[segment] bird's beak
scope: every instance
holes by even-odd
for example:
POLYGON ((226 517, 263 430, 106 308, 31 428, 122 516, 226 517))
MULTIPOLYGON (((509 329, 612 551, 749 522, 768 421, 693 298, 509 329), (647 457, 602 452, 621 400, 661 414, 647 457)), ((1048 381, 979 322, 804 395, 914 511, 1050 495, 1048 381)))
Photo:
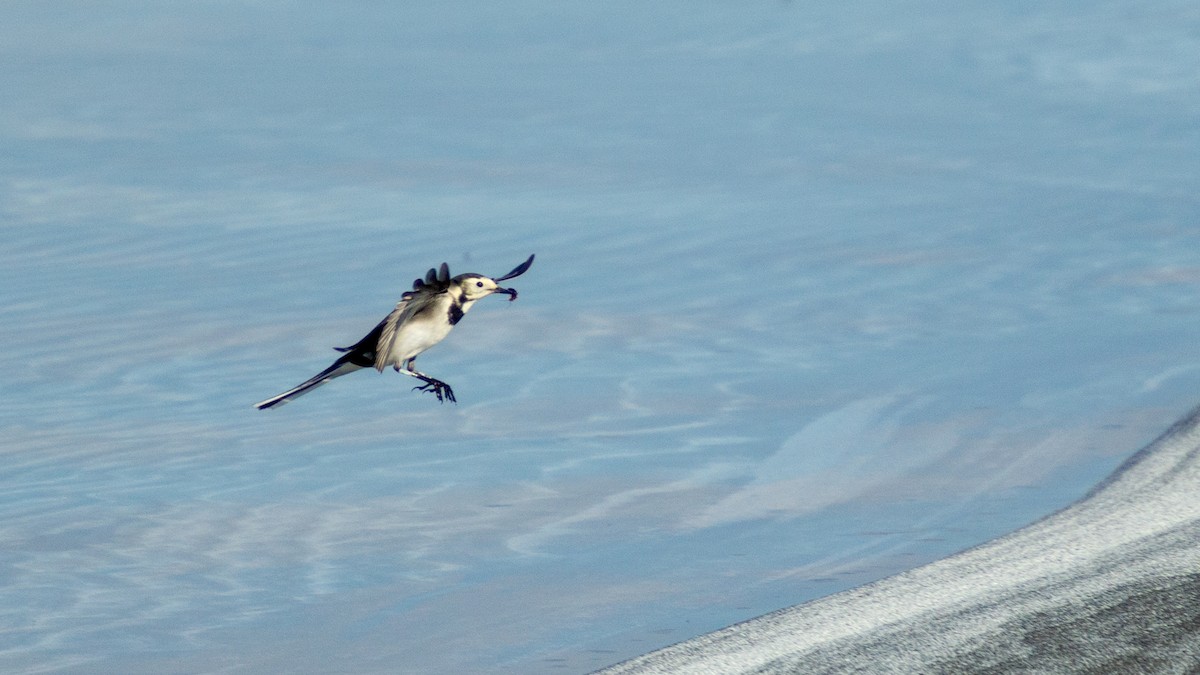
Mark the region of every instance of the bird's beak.
POLYGON ((515 289, 507 288, 497 287, 494 292, 495 293, 506 294, 510 296, 509 299, 510 302, 515 300, 518 294, 515 289))

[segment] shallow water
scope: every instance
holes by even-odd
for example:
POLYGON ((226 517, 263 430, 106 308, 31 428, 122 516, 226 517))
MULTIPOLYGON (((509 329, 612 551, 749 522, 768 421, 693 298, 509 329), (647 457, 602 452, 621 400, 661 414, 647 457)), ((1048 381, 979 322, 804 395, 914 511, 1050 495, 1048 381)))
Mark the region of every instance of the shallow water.
POLYGON ((579 672, 935 559, 1018 527, 1072 501, 1194 404, 1200 369, 1193 341, 1200 298, 1194 120, 1200 97, 1198 12, 1185 3, 1084 3, 1021 10, 862 3, 819 9, 788 3, 673 8, 462 4, 436 11, 380 4, 344 10, 245 3, 184 7, 125 2, 97 10, 13 2, 0 9, 0 83, 19 94, 0 116, 0 318, 4 340, 2 403, 0 662, 7 669, 62 671, 579 672), (500 274, 537 252, 517 302, 486 300, 419 364, 454 385, 460 405, 440 406, 392 374, 355 373, 270 414, 249 406, 312 375, 382 318, 415 276, 446 259, 453 270, 500 274))

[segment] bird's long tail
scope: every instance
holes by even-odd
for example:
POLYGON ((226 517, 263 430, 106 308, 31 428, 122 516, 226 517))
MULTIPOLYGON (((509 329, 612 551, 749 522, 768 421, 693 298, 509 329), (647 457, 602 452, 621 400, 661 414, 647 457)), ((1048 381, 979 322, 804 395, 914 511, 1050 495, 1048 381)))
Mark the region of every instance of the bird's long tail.
POLYGON ((285 392, 255 404, 255 408, 262 410, 281 405, 318 387, 337 377, 359 370, 363 366, 352 364, 346 356, 335 361, 332 365, 308 380, 285 392))

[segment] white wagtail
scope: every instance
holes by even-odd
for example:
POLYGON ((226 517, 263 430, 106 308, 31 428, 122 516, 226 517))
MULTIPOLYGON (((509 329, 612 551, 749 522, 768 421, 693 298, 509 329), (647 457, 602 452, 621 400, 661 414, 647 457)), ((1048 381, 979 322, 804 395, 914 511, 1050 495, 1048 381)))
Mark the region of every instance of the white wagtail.
POLYGON ((511 302, 517 298, 517 290, 500 287, 497 283, 518 276, 528 270, 535 258, 532 254, 527 260, 504 276, 494 279, 474 273, 461 274, 451 278, 447 264, 443 263, 438 270, 430 269, 424 279, 415 279, 412 291, 405 292, 393 311, 369 333, 354 345, 336 350, 346 353, 325 370, 301 384, 283 393, 255 404, 257 409, 267 409, 287 402, 337 377, 371 366, 382 372, 389 364, 397 371, 416 378, 425 383, 413 389, 432 393, 440 400, 456 401, 450 385, 415 370, 413 366, 416 357, 445 338, 476 301, 493 293, 508 294, 511 302))

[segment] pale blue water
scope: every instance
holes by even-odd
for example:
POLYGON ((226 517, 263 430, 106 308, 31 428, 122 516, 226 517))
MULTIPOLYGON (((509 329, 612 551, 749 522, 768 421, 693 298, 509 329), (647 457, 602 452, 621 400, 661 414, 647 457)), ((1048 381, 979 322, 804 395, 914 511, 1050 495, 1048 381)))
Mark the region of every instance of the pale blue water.
POLYGON ((446 6, 115 2, 93 9, 74 3, 12 2, 0 6, 0 227, 0 432, 0 668, 16 672, 584 672, 709 630, 909 568, 1009 531, 1070 502, 1196 403, 1200 252, 1197 197, 1200 95, 1200 11, 1181 1, 942 6, 935 3, 596 5, 464 2, 446 6), (423 270, 446 259, 453 270, 501 274, 536 252, 517 302, 484 301, 420 365, 455 386, 459 406, 440 406, 397 375, 353 374, 270 414, 249 406, 310 376, 373 326, 423 270))

